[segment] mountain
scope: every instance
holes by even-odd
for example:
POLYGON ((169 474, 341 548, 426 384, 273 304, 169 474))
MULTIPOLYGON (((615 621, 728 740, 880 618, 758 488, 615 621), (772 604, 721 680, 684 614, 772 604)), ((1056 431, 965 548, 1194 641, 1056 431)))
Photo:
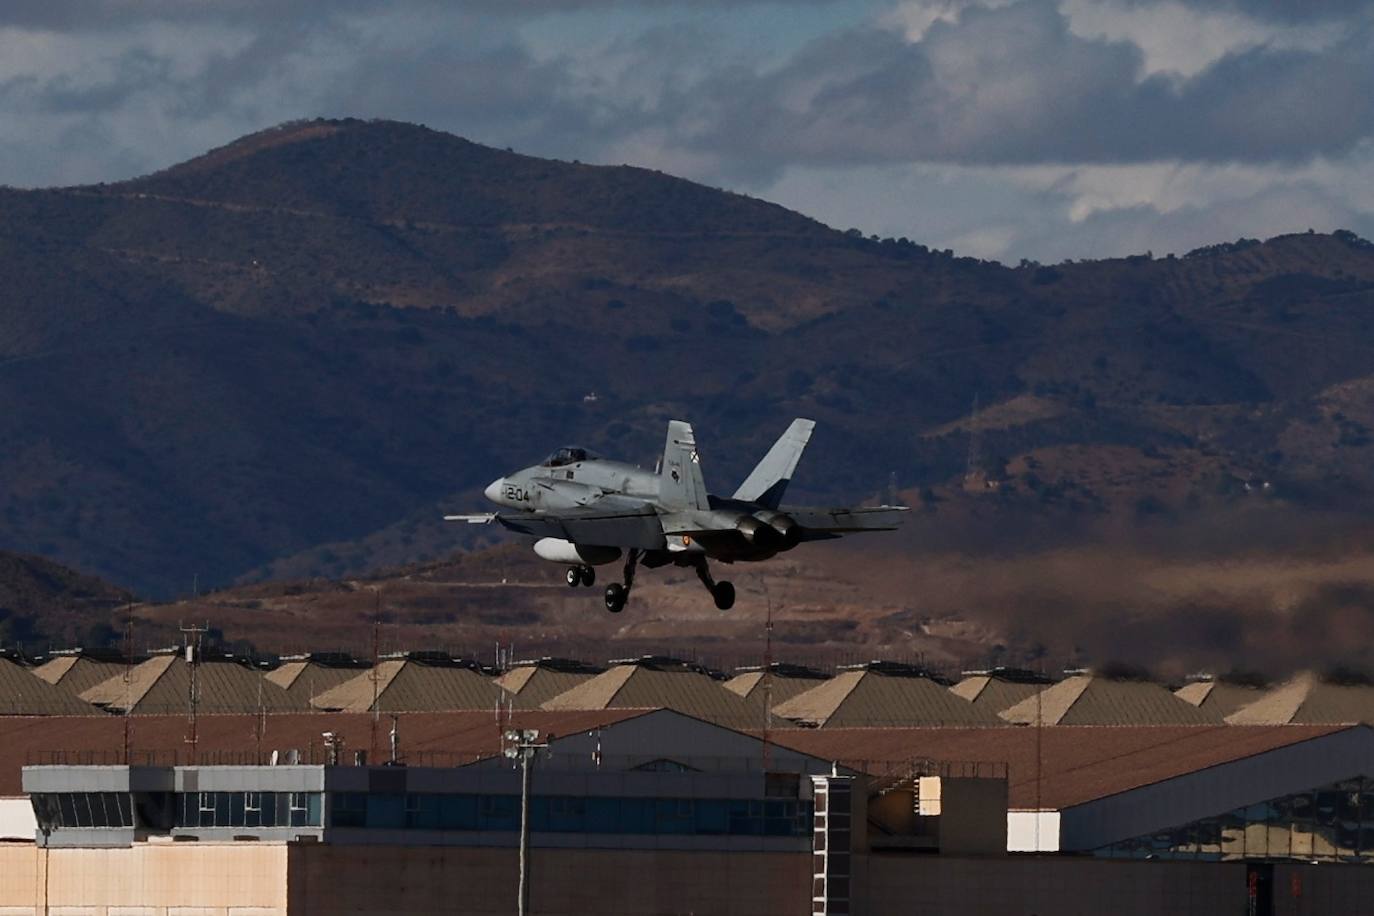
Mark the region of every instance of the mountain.
POLYGON ((40 557, 0 552, 0 648, 45 649, 55 643, 103 646, 112 643, 117 635, 110 623, 113 611, 133 597, 127 592, 95 577, 83 574, 40 557))
POLYGON ((742 476, 793 415, 814 416, 821 424, 796 484, 798 500, 866 499, 899 487, 919 501, 935 535, 997 545, 1015 532, 1068 538, 1107 527, 1177 524, 1258 504, 1277 521, 1245 526, 1245 536, 1319 518, 1354 525, 1373 501, 1374 357, 1365 328, 1374 297, 1374 246, 1345 232, 1223 244, 1185 256, 1010 267, 833 229, 778 206, 642 169, 555 162, 488 148, 421 127, 387 122, 306 121, 259 133, 160 173, 119 184, 0 193, 0 549, 41 553, 161 598, 259 576, 331 574, 447 556, 467 533, 438 523, 442 510, 476 506, 489 479, 568 440, 651 464, 670 416, 694 420, 711 482, 723 490, 742 476))

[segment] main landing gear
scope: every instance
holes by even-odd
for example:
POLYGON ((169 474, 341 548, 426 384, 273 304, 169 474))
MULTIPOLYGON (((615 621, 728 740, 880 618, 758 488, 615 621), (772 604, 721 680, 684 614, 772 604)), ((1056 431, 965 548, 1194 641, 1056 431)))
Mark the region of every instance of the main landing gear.
POLYGON ((628 551, 624 572, 624 583, 612 583, 607 586, 605 592, 605 604, 608 611, 612 613, 620 613, 624 608, 628 600, 640 556, 642 551, 633 548, 628 551))
POLYGON ((567 569, 565 579, 570 587, 586 586, 590 587, 595 584, 596 576, 594 568, 590 566, 572 566, 567 569))
MULTIPOLYGON (((633 549, 628 551, 625 565, 623 582, 613 582, 605 587, 605 608, 612 613, 620 613, 625 607, 631 592, 637 567, 643 555, 643 550, 633 549)), ((716 582, 712 577, 705 557, 698 557, 692 563, 698 577, 710 592, 717 608, 726 611, 734 606, 736 595, 734 586, 728 581, 716 582)), ((568 576, 571 585, 573 573, 570 569, 568 576)))
POLYGON ((735 590, 733 585, 727 581, 716 582, 711 575, 706 559, 702 557, 694 564, 698 577, 710 592, 717 608, 721 610, 729 610, 735 602, 735 590))

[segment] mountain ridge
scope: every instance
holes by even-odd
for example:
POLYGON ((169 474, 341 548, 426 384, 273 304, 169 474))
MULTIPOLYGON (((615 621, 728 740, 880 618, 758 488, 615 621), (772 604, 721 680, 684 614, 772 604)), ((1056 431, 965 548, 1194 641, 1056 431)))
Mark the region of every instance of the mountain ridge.
POLYGON ((796 482, 798 499, 852 501, 903 488, 958 528, 970 517, 1056 513, 1076 531, 1212 512, 1259 489, 1275 517, 1362 510, 1374 499, 1368 448, 1374 423, 1374 364, 1363 319, 1374 302, 1374 250, 1349 232, 1222 243, 1187 255, 1011 267, 833 229, 772 204, 642 169, 554 162, 497 150, 414 125, 341 120, 297 123, 260 133, 152 175, 114 184, 0 193, 0 387, 0 548, 39 552, 162 598, 182 593, 193 578, 214 586, 265 575, 339 574, 447 555, 465 535, 437 521, 444 509, 474 506, 486 480, 569 440, 650 465, 669 417, 695 421, 713 483, 738 480, 793 416, 815 416, 821 426, 796 482), (969 480, 981 481, 976 506, 964 499, 969 480))

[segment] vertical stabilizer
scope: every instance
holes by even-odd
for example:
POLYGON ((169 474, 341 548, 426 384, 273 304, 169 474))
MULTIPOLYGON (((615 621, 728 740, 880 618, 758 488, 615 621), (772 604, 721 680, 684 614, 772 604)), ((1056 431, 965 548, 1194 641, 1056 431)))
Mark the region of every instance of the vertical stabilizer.
POLYGON ((700 459, 691 425, 687 422, 674 420, 669 423, 660 476, 660 502, 666 508, 678 510, 709 508, 708 496, 701 470, 700 459))
POLYGON ((808 419, 799 418, 794 420, 787 430, 776 442, 734 494, 735 499, 757 503, 771 509, 777 509, 814 429, 815 421, 808 419))

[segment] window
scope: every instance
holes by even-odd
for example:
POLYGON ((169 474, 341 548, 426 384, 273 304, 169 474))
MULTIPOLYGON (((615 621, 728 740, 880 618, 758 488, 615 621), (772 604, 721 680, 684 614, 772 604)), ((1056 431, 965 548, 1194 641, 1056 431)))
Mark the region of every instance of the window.
POLYGON ((309 826, 309 809, 307 797, 309 793, 293 792, 289 793, 290 813, 289 825, 293 827, 309 826))
POLYGON ((203 827, 215 827, 215 813, 216 809, 215 800, 216 793, 210 792, 199 792, 198 797, 198 816, 197 825, 203 827))
POLYGON ((49 829, 65 828, 72 829, 94 829, 127 828, 133 826, 131 799, 127 794, 112 792, 41 793, 33 795, 32 803, 39 826, 49 829))
POLYGON ((244 804, 244 818, 243 823, 245 827, 258 827, 263 826, 263 793, 257 792, 247 792, 243 794, 244 804))
POLYGON ((331 826, 338 827, 363 827, 367 825, 367 799, 364 793, 349 792, 333 793, 331 805, 331 826))

